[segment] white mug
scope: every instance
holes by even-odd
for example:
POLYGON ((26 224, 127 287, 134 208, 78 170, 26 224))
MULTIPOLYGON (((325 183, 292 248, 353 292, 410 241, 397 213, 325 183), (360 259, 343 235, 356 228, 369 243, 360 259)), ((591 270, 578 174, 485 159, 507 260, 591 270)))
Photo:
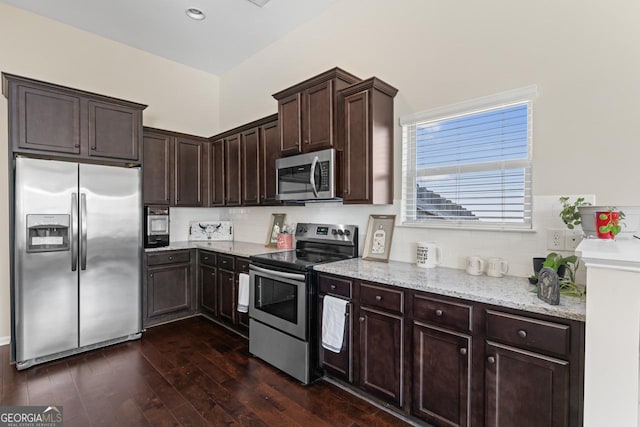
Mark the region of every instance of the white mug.
POLYGON ((501 258, 497 257, 492 257, 487 260, 487 273, 486 271, 487 276, 496 277, 502 277, 507 274, 508 270, 508 265, 507 261, 501 258))
POLYGON ((440 264, 441 260, 441 251, 436 243, 424 242, 417 242, 417 266, 424 268, 433 268, 440 264))
POLYGON ((485 263, 484 259, 478 256, 471 256, 467 258, 467 263, 466 272, 471 275, 482 275, 485 267, 485 263))

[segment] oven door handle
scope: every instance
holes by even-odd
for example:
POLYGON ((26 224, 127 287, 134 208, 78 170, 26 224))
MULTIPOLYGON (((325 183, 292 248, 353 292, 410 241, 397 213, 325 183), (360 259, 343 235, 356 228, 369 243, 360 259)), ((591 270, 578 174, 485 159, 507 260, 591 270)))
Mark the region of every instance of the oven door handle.
POLYGON ((276 271, 255 266, 256 265, 250 265, 250 270, 256 271, 256 272, 265 274, 273 277, 277 277, 304 282, 306 278, 304 274, 299 274, 276 271))
POLYGON ((319 159, 318 156, 315 156, 312 162, 310 170, 310 182, 315 198, 318 198, 318 194, 315 179, 315 170, 317 166, 317 163, 319 159))

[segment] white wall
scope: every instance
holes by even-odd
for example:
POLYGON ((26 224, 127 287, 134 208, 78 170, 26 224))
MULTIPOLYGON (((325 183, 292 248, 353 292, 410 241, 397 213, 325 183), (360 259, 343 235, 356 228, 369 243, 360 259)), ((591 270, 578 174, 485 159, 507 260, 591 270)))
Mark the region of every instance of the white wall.
MULTIPOLYGON (((502 256, 510 262, 512 274, 524 276, 531 274, 530 257, 546 255, 546 228, 564 226, 558 219, 557 196, 570 194, 595 195, 599 204, 626 205, 640 204, 640 192, 635 189, 640 151, 636 132, 640 109, 640 55, 636 54, 640 40, 640 29, 636 18, 640 10, 640 2, 616 0, 609 2, 575 0, 524 2, 501 0, 462 3, 433 0, 340 0, 324 14, 276 42, 221 77, 221 126, 227 129, 276 111, 277 105, 271 94, 337 65, 363 78, 376 75, 399 89, 395 102, 395 117, 537 83, 540 93, 534 104, 533 131, 534 179, 534 233, 396 228, 390 259, 414 262, 416 241, 436 241, 444 247, 446 267, 462 267, 465 257, 472 254, 502 256)), ((259 242, 266 230, 270 212, 281 210, 294 220, 349 222, 365 227, 370 213, 399 213, 398 200, 394 207, 313 205, 313 209, 285 208, 248 208, 239 213, 221 213, 236 223, 236 237, 259 242)), ((401 198, 401 132, 398 126, 395 133, 395 198, 401 198)))
MULTIPOLYGON (((21 75, 150 105, 144 113, 144 125, 208 136, 219 132, 219 78, 106 39, 73 28, 0 3, 0 71, 21 75)), ((0 98, 0 199, 5 202, 0 204, 0 228, 5 231, 0 234, 0 344, 10 333, 9 284, 8 195, 7 145, 8 141, 7 114, 7 103, 5 98, 0 98)))

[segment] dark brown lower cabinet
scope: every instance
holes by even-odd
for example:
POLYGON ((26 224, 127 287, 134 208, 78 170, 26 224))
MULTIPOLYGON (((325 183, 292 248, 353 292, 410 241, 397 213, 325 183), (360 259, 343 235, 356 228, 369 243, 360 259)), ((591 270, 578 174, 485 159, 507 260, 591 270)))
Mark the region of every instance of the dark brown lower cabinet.
POLYGON ((236 296, 235 273, 232 271, 222 269, 218 269, 217 287, 218 307, 218 317, 227 322, 233 325, 236 321, 236 303, 235 305, 236 296))
POLYGON ((471 395, 470 391, 471 381, 471 336, 419 323, 414 321, 413 330, 413 393, 412 408, 413 414, 437 425, 454 426, 470 426, 469 411, 471 404, 471 395))
POLYGON ((241 312, 237 312, 237 298, 239 286, 239 275, 242 273, 249 274, 249 260, 245 258, 236 258, 235 266, 236 294, 236 301, 234 307, 237 313, 237 324, 236 326, 239 331, 248 337, 249 331, 249 316, 248 312, 245 313, 241 312))
POLYGON ((389 402, 401 407, 403 403, 402 396, 403 354, 403 317, 396 315, 390 314, 360 306, 359 311, 359 387, 389 402))
POLYGON ((206 314, 213 316, 217 316, 217 268, 200 264, 199 271, 199 276, 200 302, 201 310, 206 314))
POLYGON ((322 347, 321 339, 322 329, 322 316, 324 304, 324 298, 327 294, 320 294, 318 305, 318 310, 319 328, 318 332, 319 338, 319 360, 320 366, 331 373, 335 377, 349 382, 353 382, 352 366, 353 332, 352 315, 351 317, 352 307, 352 303, 347 303, 347 310, 345 322, 345 333, 343 341, 343 345, 339 354, 322 347))
POLYGON ((488 341, 486 347, 485 392, 485 425, 489 427, 494 426, 514 426, 518 425, 558 427, 569 426, 570 378, 569 362, 528 351, 488 341))
POLYGON ((146 255, 146 275, 143 285, 143 323, 145 327, 191 315, 196 312, 195 295, 195 283, 193 279, 190 251, 173 251, 171 252, 155 253, 146 255))

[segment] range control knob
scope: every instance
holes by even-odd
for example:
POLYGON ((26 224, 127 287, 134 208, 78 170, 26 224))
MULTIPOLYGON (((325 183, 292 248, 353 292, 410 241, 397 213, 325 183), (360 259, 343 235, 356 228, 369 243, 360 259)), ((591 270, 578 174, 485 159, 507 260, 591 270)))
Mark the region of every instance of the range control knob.
POLYGON ((339 228, 338 233, 340 236, 344 235, 344 230, 340 229, 339 228))
POLYGON ((336 229, 332 229, 332 232, 331 230, 332 235, 337 235, 338 231, 336 229))
POLYGON ((298 232, 301 233, 308 231, 306 229, 306 227, 300 226, 299 226, 298 228, 298 232))
POLYGON ((344 230, 344 234, 345 236, 349 236, 351 234, 350 230, 346 229, 348 230, 344 230))

